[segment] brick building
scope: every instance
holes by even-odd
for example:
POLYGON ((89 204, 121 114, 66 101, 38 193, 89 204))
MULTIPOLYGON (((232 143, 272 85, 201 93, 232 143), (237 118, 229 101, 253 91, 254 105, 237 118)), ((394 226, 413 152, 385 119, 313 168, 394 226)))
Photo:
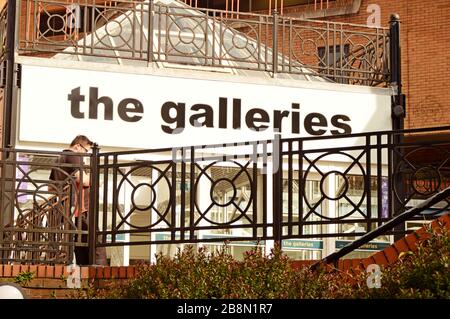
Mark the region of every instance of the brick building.
MULTIPOLYGON (((401 20, 402 68, 403 90, 407 97, 407 110, 405 122, 405 128, 411 128, 430 127, 450 124, 450 101, 443 92, 447 92, 448 84, 447 75, 450 70, 450 53, 449 49, 450 34, 443 31, 450 28, 450 2, 446 0, 429 1, 417 0, 365 0, 352 2, 361 2, 360 7, 357 13, 342 15, 333 15, 326 18, 333 21, 362 24, 373 22, 374 11, 379 5, 381 26, 387 26, 391 13, 398 13, 401 20)), ((295 8, 287 8, 285 13, 295 15, 295 8)))
MULTIPOLYGON (((405 121, 405 128, 416 128, 442 126, 450 123, 450 103, 443 92, 447 89, 447 80, 446 76, 450 70, 450 53, 448 49, 450 34, 442 31, 450 27, 450 3, 446 0, 427 1, 419 0, 329 0, 284 0, 241 1, 237 0, 182 0, 188 5, 240 12, 251 11, 269 14, 276 6, 279 12, 288 17, 316 19, 356 24, 363 24, 388 27, 391 14, 396 13, 401 17, 402 72, 403 92, 407 98, 407 109, 405 121)), ((2 0, 0 6, 3 6, 6 1, 2 0)))
MULTIPOLYGON (((244 241, 232 246, 236 254, 266 239, 268 251, 276 240, 297 259, 322 258, 442 189, 448 184, 448 152, 443 148, 437 157, 428 152, 418 154, 428 159, 411 168, 418 156, 410 146, 398 142, 396 133, 382 133, 397 127, 391 115, 396 92, 393 82, 398 44, 394 21, 389 25, 392 13, 398 13, 402 22, 401 31, 403 93, 407 99, 405 128, 441 127, 449 122, 449 106, 438 94, 445 89, 445 59, 436 53, 445 50, 445 41, 430 47, 432 36, 448 14, 444 1, 436 1, 428 14, 419 1, 382 1, 378 3, 358 0, 314 1, 183 1, 190 5, 206 8, 195 10, 176 1, 65 1, 61 2, 22 0, 17 7, 15 37, 9 38, 15 50, 2 50, 2 57, 8 56, 5 89, 9 110, 4 131, 11 134, 5 139, 19 150, 3 162, 20 180, 16 190, 1 184, 10 194, 1 205, 22 209, 20 221, 13 212, 3 221, 7 230, 13 220, 42 238, 36 229, 48 226, 50 218, 39 219, 39 225, 23 222, 32 214, 55 216, 71 214, 68 190, 52 194, 47 168, 56 165, 57 152, 79 131, 94 137, 103 152, 90 155, 96 191, 91 200, 99 203, 89 214, 97 214, 90 227, 98 221, 103 246, 111 248, 110 259, 121 265, 139 259, 148 259, 161 248, 173 253, 176 244, 203 240, 211 244, 233 236, 244 241), (260 152, 250 141, 273 139, 274 131, 284 133, 281 148, 274 147, 267 165, 267 145, 261 148, 263 161, 247 155, 260 152), (219 142, 251 145, 253 150, 216 149, 214 145, 219 142), (211 148, 193 149, 186 164, 186 150, 176 148, 202 144, 211 148), (19 154, 21 149, 37 148, 45 153, 19 154), (216 153, 222 154, 223 162, 209 162, 216 153), (354 133, 347 142, 337 135, 354 133), (42 209, 51 200, 62 204, 42 209), (238 157, 242 163, 231 161, 227 154, 238 157), (133 249, 119 248, 133 242, 133 249), (129 149, 147 149, 142 154, 129 149)), ((54 254, 66 263, 73 257, 57 249, 43 256, 40 240, 34 240, 31 259, 53 263, 54 254)), ((20 233, 13 231, 4 236, 13 248, 5 252, 6 260, 25 258, 16 244, 23 241, 20 233)), ((393 233, 380 236, 376 245, 358 253, 363 257, 390 244, 393 233)), ((78 234, 83 231, 79 226, 57 224, 56 229, 78 234)), ((68 248, 73 242, 63 242, 68 248)))

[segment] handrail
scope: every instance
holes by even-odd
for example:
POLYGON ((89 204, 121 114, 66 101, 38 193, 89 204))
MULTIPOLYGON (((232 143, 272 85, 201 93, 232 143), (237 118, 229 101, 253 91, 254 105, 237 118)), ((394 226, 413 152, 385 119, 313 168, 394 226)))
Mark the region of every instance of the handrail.
MULTIPOLYGON (((73 224, 69 210, 76 203, 69 203, 74 197, 67 191, 59 192, 61 201, 54 208, 48 194, 55 195, 56 190, 46 190, 56 182, 33 174, 34 170, 64 169, 68 164, 50 161, 42 154, 54 156, 56 152, 33 150, 2 149, 2 153, 20 154, 1 159, 0 202, 5 223, 20 218, 16 225, 0 225, 0 257, 6 261, 49 263, 54 256, 61 260, 76 246, 89 246, 83 236, 92 236, 91 252, 95 252, 95 246, 106 247, 129 245, 177 244, 232 241, 254 241, 317 238, 365 235, 366 230, 349 234, 339 226, 354 222, 370 225, 395 219, 377 229, 377 233, 392 233, 387 230, 428 206, 439 207, 439 211, 449 210, 450 197, 436 205, 434 203, 450 195, 450 189, 429 199, 425 199, 449 186, 449 184, 433 183, 436 171, 442 177, 447 173, 450 141, 439 138, 428 141, 411 141, 394 144, 392 136, 403 133, 446 132, 450 131, 448 127, 376 132, 319 137, 279 139, 262 141, 201 145, 177 149, 176 155, 164 153, 167 149, 139 150, 101 153, 92 152, 88 166, 79 164, 76 169, 89 169, 92 177, 89 215, 92 219, 87 229, 73 224), (349 189, 362 189, 361 200, 348 200, 356 213, 329 219, 308 202, 307 181, 317 162, 327 160, 323 154, 351 156, 348 167, 359 168, 345 173, 336 170, 333 174, 342 174, 349 189), (153 224, 142 225, 131 221, 128 216, 145 206, 134 204, 133 195, 146 183, 132 184, 131 174, 153 180, 150 189, 168 189, 147 207, 159 215, 153 224), (229 206, 227 218, 207 217, 198 205, 197 196, 201 191, 206 195, 222 191, 215 185, 228 175, 229 190, 248 191, 247 205, 239 205, 239 196, 228 202, 210 197, 213 208, 229 206), (120 234, 156 234, 137 242, 118 240, 120 234), (423 198, 424 203, 398 216, 394 215, 409 209, 406 205, 410 198, 423 198), (196 234, 205 232, 232 233, 232 236, 208 238, 196 234), (334 139, 362 137, 348 144, 336 145, 334 139), (124 186, 131 187, 129 198, 117 199, 124 186), (320 148, 308 142, 326 139, 331 140, 320 148), (388 160, 397 154, 402 156, 397 166, 388 160), (210 188, 197 186, 205 179, 212 181, 210 188), (214 167, 232 167, 229 172, 215 171, 214 167), (120 206, 122 200, 131 200, 129 207, 120 206), (17 201, 23 194, 33 201, 17 201), (319 225, 336 225, 325 230, 319 225), (326 218, 311 221, 313 215, 326 218), (282 170, 277 168, 277 163, 285 163, 282 170), (243 161, 235 157, 249 154, 243 161), (405 190, 398 190, 396 179, 405 190), (232 216, 234 206, 239 210, 236 215, 232 216), (262 219, 249 217, 257 213, 262 219), (282 197, 287 198, 287 205, 283 205, 282 197), (303 174, 298 174, 298 167, 302 167, 303 174), (130 225, 130 229, 123 229, 124 224, 130 225), (99 187, 99 180, 103 180, 103 187, 99 187), (425 155, 429 155, 429 160, 423 161, 425 155), (40 201, 49 198, 43 206, 40 201), (361 219, 358 212, 366 213, 361 219), (431 181, 429 187, 422 183, 431 181), (371 186, 376 179, 377 187, 371 186), (176 212, 177 204, 182 208, 176 212), (219 148, 231 147, 224 151, 219 148), (217 158, 222 153, 225 158, 217 158)), ((330 262, 357 248, 379 235, 373 232, 336 254, 327 257, 325 261, 330 262)), ((321 186, 316 195, 331 202, 344 197, 330 197, 321 186)), ((330 168, 320 172, 324 181, 330 168)))
POLYGON ((31 222, 32 226, 36 220, 38 220, 47 214, 52 212, 58 204, 62 204, 64 208, 67 204, 71 205, 68 201, 70 197, 69 197, 68 193, 69 187, 68 185, 63 188, 63 197, 58 194, 53 195, 44 202, 39 205, 36 209, 33 209, 18 217, 14 224, 9 223, 4 226, 7 227, 20 227, 25 225, 31 222), (30 221, 29 216, 33 216, 30 221))
MULTIPOLYGON (((381 41, 375 41, 379 44, 376 46, 372 46, 368 48, 359 46, 354 50, 345 55, 341 58, 335 59, 324 66, 322 70, 318 71, 320 75, 321 74, 326 74, 326 72, 346 72, 348 73, 355 72, 355 69, 349 68, 345 68, 344 64, 348 66, 353 66, 356 61, 360 62, 359 66, 362 67, 361 58, 365 56, 369 56, 375 53, 375 57, 377 53, 376 49, 377 50, 382 49, 385 44, 383 40, 383 35, 379 35, 378 37, 381 41)), ((372 83, 371 86, 376 86, 376 84, 382 83, 386 79, 376 77, 389 75, 385 70, 376 70, 375 74, 373 72, 366 74, 372 76, 360 80, 372 83)), ((329 75, 331 79, 336 75, 332 73, 329 75)), ((387 68, 386 64, 384 68, 387 68)))
MULTIPOLYGON (((23 243, 30 243, 37 240, 34 233, 38 228, 46 228, 45 234, 48 230, 48 235, 52 234, 58 236, 58 231, 54 232, 55 227, 60 229, 65 227, 60 223, 69 223, 70 216, 66 215, 70 207, 69 185, 64 187, 62 194, 56 194, 50 197, 44 202, 24 214, 19 216, 15 221, 4 226, 6 228, 21 229, 17 232, 16 239, 12 242, 8 253, 13 252, 20 251, 20 248, 23 243), (48 222, 43 223, 45 217, 48 222), (61 204, 61 209, 56 207, 61 204)), ((32 259, 41 261, 43 260, 39 257, 42 251, 46 251, 45 258, 46 262, 59 258, 67 252, 63 251, 60 247, 56 248, 57 251, 49 251, 45 249, 41 250, 43 246, 47 245, 51 242, 50 238, 46 240, 39 237, 37 245, 40 246, 34 251, 27 251, 33 255, 32 259)), ((53 239, 57 245, 60 239, 53 239)), ((44 233, 38 232, 42 235, 44 233)))
MULTIPOLYGON (((197 7, 193 9, 180 3, 157 3, 139 0, 122 0, 109 3, 104 1, 89 3, 77 0, 73 1, 61 0, 40 0, 38 6, 31 0, 20 0, 16 33, 18 38, 16 52, 20 56, 32 56, 48 58, 56 54, 64 54, 103 57, 110 62, 121 59, 149 62, 166 62, 189 65, 197 67, 229 67, 230 62, 235 69, 250 70, 273 73, 282 73, 320 77, 328 81, 332 77, 343 80, 350 85, 368 85, 390 87, 390 77, 387 64, 389 56, 388 45, 390 36, 389 29, 384 27, 371 28, 364 25, 348 23, 295 18, 280 15, 275 11, 269 15, 252 12, 237 12, 197 7), (331 67, 322 65, 321 59, 303 48, 306 44, 315 46, 314 52, 321 47, 356 46, 363 54, 375 49, 381 51, 371 55, 370 63, 360 63, 357 56, 351 56, 353 63, 336 63, 331 67), (198 30, 191 26, 185 27, 171 21, 192 21, 193 25, 213 25, 214 32, 210 32, 206 29, 198 30), (238 34, 247 44, 243 46, 235 44, 232 38, 216 32, 218 29, 238 34), (182 36, 188 29, 195 37, 186 45, 182 36), (131 11, 136 19, 114 19, 131 11), (104 36, 105 25, 109 22, 114 30, 114 36, 107 30, 104 36), (112 40, 115 36, 125 39, 123 44, 119 44, 112 40), (76 13, 72 14, 68 6, 78 5, 76 13), (351 36, 357 36, 360 40, 356 43, 352 43, 351 36), (140 19, 149 20, 146 27, 141 25, 140 19), (55 19, 59 21, 57 27, 49 23, 55 19), (106 45, 102 42, 109 38, 112 44, 106 45), (191 50, 186 51, 185 45, 195 46, 191 50), (282 41, 278 41, 270 35, 278 35, 282 41), (197 48, 197 41, 201 40, 203 44, 197 48), (323 34, 317 39, 313 34, 323 34), (148 34, 154 34, 154 38, 148 38, 148 34), (321 69, 325 69, 327 74, 322 74, 321 69), (209 43, 213 43, 213 52, 209 43), (134 31, 129 34, 130 27, 134 31), (215 52, 220 49, 222 53, 215 52)), ((7 17, 5 13, 0 15, 0 44, 4 34, 7 17)), ((0 61, 6 49, 0 46, 0 61)))
POLYGON ((335 265, 340 258, 357 249, 363 245, 368 243, 373 239, 381 235, 402 223, 426 209, 429 208, 450 196, 450 187, 447 188, 434 195, 418 205, 409 209, 395 217, 386 223, 364 235, 358 239, 347 245, 338 251, 329 255, 311 266, 312 271, 313 270, 317 269, 320 265, 333 263, 335 265))

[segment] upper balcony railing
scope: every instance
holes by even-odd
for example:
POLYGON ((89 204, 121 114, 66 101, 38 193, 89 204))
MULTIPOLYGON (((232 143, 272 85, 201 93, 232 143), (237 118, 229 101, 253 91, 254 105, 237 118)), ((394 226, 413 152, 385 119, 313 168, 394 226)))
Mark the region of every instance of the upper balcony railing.
POLYGON ((282 15, 286 8, 298 6, 306 6, 307 9, 316 11, 321 10, 325 10, 331 7, 344 6, 353 0, 296 0, 292 1, 278 0, 224 0, 220 1, 196 0, 179 0, 194 8, 205 7, 224 10, 232 13, 237 12, 255 12, 253 11, 261 12, 265 11, 270 14, 273 9, 277 9, 282 15))
MULTIPOLYGON (((228 11, 198 8, 194 9, 179 1, 174 1, 168 5, 157 1, 89 1, 17 0, 17 48, 19 55, 39 56, 49 58, 57 54, 76 55, 91 62, 95 56, 100 61, 115 59, 119 65, 131 61, 148 62, 165 62, 221 68, 232 68, 268 72, 272 75, 277 73, 310 75, 339 83, 387 87, 391 80, 389 44, 390 28, 371 28, 367 26, 323 21, 297 19, 280 15, 275 11, 271 15, 228 11)), ((7 15, 5 9, 0 16, 0 35, 4 38, 7 15)), ((0 57, 5 51, 4 40, 0 57)))

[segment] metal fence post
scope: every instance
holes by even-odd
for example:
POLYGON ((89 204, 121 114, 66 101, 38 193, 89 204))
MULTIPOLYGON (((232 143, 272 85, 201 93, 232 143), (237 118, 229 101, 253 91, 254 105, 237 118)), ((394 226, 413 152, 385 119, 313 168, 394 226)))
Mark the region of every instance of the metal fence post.
POLYGON ((272 49, 272 65, 273 77, 278 71, 278 21, 278 13, 276 9, 275 9, 272 14, 273 18, 273 26, 272 30, 273 34, 272 36, 273 40, 272 49))
MULTIPOLYGON (((390 58, 391 86, 395 88, 396 92, 392 98, 392 125, 394 131, 403 130, 404 128, 404 119, 406 112, 405 96, 402 92, 401 61, 400 25, 400 19, 398 14, 392 14, 390 20, 390 58)), ((392 217, 398 214, 404 209, 403 202, 405 198, 404 176, 400 174, 395 174, 395 178, 392 182, 394 188, 398 191, 399 201, 394 197, 392 217)), ((398 164, 402 157, 393 149, 398 145, 400 145, 403 141, 403 133, 393 133, 392 160, 393 167, 388 169, 394 169, 398 164)), ((402 233, 405 231, 405 224, 403 223, 395 228, 395 231, 398 231, 402 233)), ((395 240, 399 239, 404 235, 394 235, 395 240)), ((400 148, 400 154, 403 152, 400 148)))
POLYGON ((154 2, 153 0, 149 0, 148 11, 148 25, 149 23, 148 30, 148 48, 147 46, 148 61, 146 62, 152 62, 154 61, 153 54, 153 47, 154 43, 153 38, 154 28, 153 24, 154 20, 154 2))
POLYGON ((393 127, 394 130, 400 130, 404 128, 403 121, 406 113, 405 104, 405 97, 402 93, 401 61, 401 54, 400 31, 400 17, 396 14, 392 14, 390 21, 390 63, 391 81, 391 85, 396 88, 396 92, 393 99, 392 109, 393 127))
POLYGON ((14 142, 11 135, 13 130, 12 116, 14 108, 14 94, 16 86, 15 83, 15 66, 16 38, 16 7, 17 5, 16 0, 10 0, 7 4, 7 11, 6 44, 6 73, 5 98, 4 113, 3 115, 2 146, 6 146, 14 142))
POLYGON ((89 264, 95 264, 96 258, 97 232, 97 217, 99 205, 99 167, 99 150, 98 146, 95 142, 92 148, 92 153, 90 157, 90 188, 88 220, 89 225, 88 232, 89 258, 89 264))
POLYGON ((273 193, 273 233, 275 244, 281 247, 282 227, 282 207, 283 185, 282 181, 283 175, 283 166, 282 145, 282 141, 280 140, 277 146, 274 145, 273 154, 273 193))
POLYGON ((16 52, 16 26, 17 4, 16 0, 11 0, 7 2, 6 15, 6 31, 6 35, 4 35, 6 43, 4 50, 4 60, 1 64, 2 69, 5 63, 5 77, 4 90, 4 99, 3 118, 2 122, 1 139, 0 147, 8 148, 1 153, 3 162, 1 174, 2 175, 1 196, 0 204, 1 209, 0 226, 2 230, 1 239, 3 239, 3 229, 6 224, 14 222, 14 201, 15 195, 14 190, 16 165, 8 165, 8 159, 12 161, 10 163, 14 163, 15 159, 15 153, 9 150, 14 147, 15 141, 14 133, 13 113, 16 108, 17 99, 15 95, 17 91, 15 54, 16 52))

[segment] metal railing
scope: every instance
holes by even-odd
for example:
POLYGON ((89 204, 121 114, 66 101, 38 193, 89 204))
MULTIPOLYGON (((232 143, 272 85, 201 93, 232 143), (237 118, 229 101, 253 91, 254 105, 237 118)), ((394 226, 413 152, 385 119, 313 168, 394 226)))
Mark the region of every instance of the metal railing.
POLYGON ((89 167, 82 164, 58 164, 57 157, 63 153, 42 151, 9 149, 1 149, 0 170, 0 254, 2 261, 34 263, 71 263, 75 246, 86 247, 88 243, 83 237, 87 237, 88 231, 82 228, 81 219, 74 220, 74 208, 83 201, 81 193, 77 191, 78 187, 74 174, 87 169, 89 167), (66 177, 58 181, 50 179, 50 173, 52 169, 66 177), (70 175, 65 171, 74 171, 70 175))
MULTIPOLYGON (((98 57, 115 64, 125 59, 149 63, 154 62, 164 62, 186 64, 199 67, 231 68, 261 71, 270 73, 301 74, 323 78, 341 83, 376 86, 390 86, 389 28, 371 28, 361 25, 291 18, 280 15, 275 11, 270 15, 240 12, 230 15, 229 11, 197 8, 192 10, 188 6, 136 1, 97 1, 92 3, 82 2, 43 0, 17 0, 18 49, 19 55, 50 57, 59 53, 84 57, 98 57)), ((5 33, 6 9, 0 16, 0 36, 5 33)), ((6 49, 3 45, 0 58, 6 49)))
MULTIPOLYGON (((247 1, 241 0, 226 0, 219 4, 220 8, 217 8, 217 3, 215 8, 224 10, 229 11, 232 15, 236 12, 250 12, 255 10, 266 11, 270 14, 273 9, 277 9, 282 14, 287 7, 284 0, 260 0, 256 1, 248 0, 247 1), (261 9, 262 6, 265 9, 261 9)), ((346 2, 341 0, 301 0, 299 1, 289 2, 288 6, 304 6, 306 5, 310 7, 314 10, 321 10, 328 9, 333 2, 346 2)), ((197 0, 179 0, 190 6, 195 8, 204 6, 205 1, 197 0)))
MULTIPOLYGON (((82 201, 72 174, 54 191, 56 183, 48 179, 50 168, 65 169, 53 159, 60 153, 9 149, 2 150, 0 185, 0 244, 3 262, 70 262, 74 246, 90 246, 92 259, 96 247, 109 247, 113 246, 248 241, 324 238, 359 238, 390 222, 402 213, 450 186, 450 142, 445 138, 419 142, 397 141, 396 137, 450 131, 450 127, 436 128, 343 135, 214 145, 202 145, 181 148, 100 153, 97 147, 93 148, 89 165, 73 167, 77 171, 90 169, 91 183, 88 239, 81 239, 88 233, 74 222, 74 203, 82 201)), ((410 220, 427 220, 449 211, 449 202, 447 198, 410 220)), ((383 231, 383 235, 404 234, 408 231, 403 220, 393 230, 383 231)))
POLYGON ((320 265, 333 263, 336 266, 339 259, 354 251, 365 244, 378 237, 385 234, 397 226, 409 220, 417 215, 421 214, 426 210, 431 208, 437 204, 443 202, 447 202, 446 209, 450 211, 450 187, 447 188, 434 195, 418 205, 407 210, 381 226, 364 235, 336 252, 324 258, 319 262, 312 265, 310 269, 317 269, 320 265))
MULTIPOLYGON (((433 130, 417 130, 391 131, 282 140, 280 145, 279 162, 285 163, 284 173, 279 172, 275 178, 284 190, 284 196, 274 197, 274 215, 277 211, 281 229, 280 240, 295 237, 307 238, 324 237, 348 237, 348 232, 353 228, 350 237, 361 236, 379 226, 423 200, 450 185, 450 145, 447 139, 435 140, 428 142, 398 142, 397 136, 431 132, 433 130), (333 193, 325 185, 333 185, 337 192, 333 193), (334 163, 321 168, 320 162, 334 163), (315 194, 310 191, 314 187, 318 189, 315 194), (314 181, 308 185, 307 180, 314 181)), ((385 233, 390 235, 404 232, 404 228, 385 233)), ((428 212, 430 216, 442 213, 440 209, 428 212)), ((448 204, 442 210, 448 209, 448 204)))
POLYGON ((175 149, 164 149, 144 151, 104 153, 99 155, 99 178, 106 187, 99 191, 99 201, 103 203, 98 213, 102 220, 98 233, 101 238, 99 245, 104 246, 123 245, 117 238, 124 234, 140 236, 141 240, 135 240, 134 244, 148 244, 150 240, 154 244, 172 243, 219 242, 227 238, 226 234, 234 232, 231 240, 270 239, 269 233, 273 226, 267 218, 269 214, 263 198, 259 199, 257 189, 263 189, 267 176, 261 173, 270 156, 270 141, 257 142, 197 146, 175 149), (130 217, 134 214, 146 214, 145 221, 130 217), (218 236, 209 238, 202 236, 205 232, 218 234, 218 236), (120 204, 117 200, 118 194, 124 194, 125 200, 120 204), (130 156, 140 158, 140 160, 129 160, 130 156), (139 194, 144 197, 139 201, 139 194))
POLYGON ((0 12, 0 61, 3 61, 7 58, 5 57, 6 51, 6 45, 7 39, 6 41, 7 35, 7 3, 2 9, 0 12))

